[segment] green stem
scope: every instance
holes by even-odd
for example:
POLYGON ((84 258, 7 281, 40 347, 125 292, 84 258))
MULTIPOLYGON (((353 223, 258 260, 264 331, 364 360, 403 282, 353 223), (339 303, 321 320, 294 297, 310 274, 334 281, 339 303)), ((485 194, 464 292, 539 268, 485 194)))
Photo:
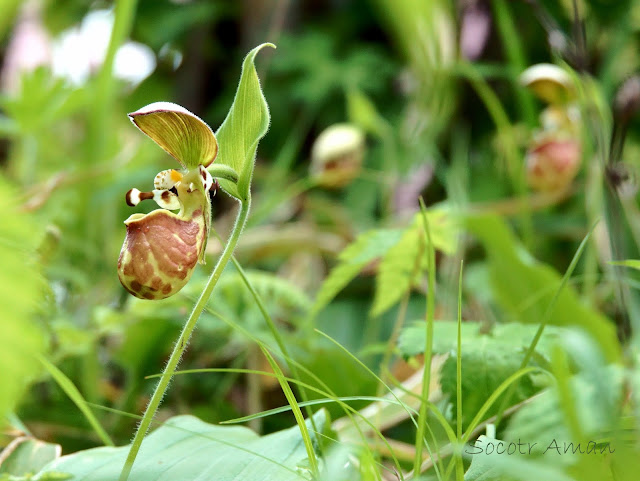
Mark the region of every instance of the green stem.
MULTIPOLYGON (((262 392, 260 375, 253 373, 247 373, 247 406, 249 413, 258 413, 264 410, 262 403, 262 392)), ((248 348, 247 365, 248 369, 254 371, 259 371, 261 367, 260 362, 261 351, 258 345, 250 345, 248 348)), ((262 429, 262 418, 254 418, 248 422, 250 428, 257 433, 261 433, 262 429)))
POLYGON ((456 438, 458 445, 455 450, 456 468, 456 481, 464 481, 464 468, 461 450, 462 430, 463 415, 462 406, 462 340, 461 326, 462 324, 462 298, 463 262, 461 259, 458 286, 458 299, 457 322, 457 337, 456 368, 456 402, 457 406, 456 413, 456 438))
POLYGON ((413 470, 413 476, 419 476, 422 463, 422 456, 425 428, 427 423, 428 405, 431 377, 431 371, 433 340, 433 327, 435 311, 435 283, 436 279, 435 272, 435 250, 432 241, 431 233, 426 211, 426 207, 421 196, 420 199, 420 205, 424 228, 427 237, 428 259, 428 286, 426 316, 426 332, 424 354, 424 366, 421 395, 422 399, 420 406, 418 420, 418 425, 415 444, 416 448, 413 470))
MULTIPOLYGON (((524 46, 513 19, 513 15, 510 9, 509 3, 504 0, 494 0, 492 3, 494 14, 499 32, 502 38, 504 50, 508 60, 512 73, 516 78, 528 65, 524 46)), ((517 82, 513 82, 520 112, 528 126, 533 127, 536 122, 535 107, 531 94, 519 86, 517 82)))
POLYGON ((150 426, 154 416, 180 360, 198 320, 208 301, 214 288, 232 255, 248 217, 251 201, 250 195, 241 203, 236 222, 230 236, 220 257, 209 279, 183 329, 175 345, 172 353, 155 390, 136 433, 118 481, 127 481, 143 440, 150 426))

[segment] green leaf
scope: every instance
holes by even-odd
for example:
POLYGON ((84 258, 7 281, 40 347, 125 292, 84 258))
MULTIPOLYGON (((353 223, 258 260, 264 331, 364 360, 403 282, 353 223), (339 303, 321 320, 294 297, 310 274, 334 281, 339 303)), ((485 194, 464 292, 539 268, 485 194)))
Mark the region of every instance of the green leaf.
POLYGON ((567 400, 562 398, 556 383, 514 414, 505 433, 505 439, 514 440, 520 437, 547 444, 553 439, 570 439, 571 435, 566 414, 568 410, 574 413, 582 432, 590 439, 596 439, 617 428, 620 412, 618 408, 625 395, 625 383, 623 369, 616 365, 605 366, 597 352, 597 346, 588 349, 597 361, 581 359, 577 352, 575 339, 580 337, 573 332, 563 342, 575 365, 580 370, 579 374, 571 377, 568 382, 570 395, 566 406, 561 404, 567 400))
POLYGON ((421 265, 427 250, 426 241, 422 232, 412 226, 405 231, 400 241, 385 253, 380 263, 376 280, 376 290, 371 315, 375 317, 381 315, 394 305, 409 290, 419 277, 423 270, 421 265))
POLYGON ((339 263, 330 273, 322 285, 317 295, 312 311, 313 317, 330 302, 366 265, 386 252, 401 239, 402 231, 395 229, 381 229, 379 230, 372 230, 360 235, 356 240, 342 251, 339 256, 339 263))
MULTIPOLYGON (((385 253, 381 261, 376 279, 376 291, 371 316, 379 316, 385 312, 401 299, 427 269, 429 249, 427 247, 422 220, 419 214, 414 217, 413 223, 404 233, 401 239, 385 253)), ((427 212, 431 234, 431 238, 435 248, 450 254, 455 251, 456 241, 456 231, 449 212, 445 209, 435 209, 427 212)))
MULTIPOLYGON (((467 430, 469 424, 487 401, 503 382, 519 370, 524 356, 523 350, 509 346, 497 345, 484 335, 471 350, 468 346, 462 349, 462 415, 463 430, 467 430)), ((443 394, 451 399, 453 413, 457 410, 456 394, 457 390, 457 369, 455 357, 449 357, 442 366, 441 375, 441 387, 443 394)), ((541 387, 535 383, 531 374, 527 374, 520 379, 515 390, 509 399, 511 403, 516 404, 534 395, 541 387)), ((504 397, 503 393, 489 409, 484 417, 485 419, 497 414, 501 402, 504 397)))
POLYGON ((511 481, 512 479, 501 474, 500 469, 495 466, 495 461, 501 456, 490 448, 503 441, 501 441, 482 435, 476 440, 473 446, 468 446, 464 448, 464 452, 472 455, 472 459, 470 467, 464 476, 464 481, 511 481))
POLYGON ((369 133, 380 137, 384 137, 385 133, 389 131, 390 127, 377 111, 375 106, 367 96, 357 89, 352 89, 347 94, 347 103, 348 115, 351 121, 356 124, 369 133))
POLYGON ((237 91, 232 105, 226 118, 216 133, 220 148, 217 163, 226 165, 238 172, 239 178, 237 186, 223 178, 219 180, 221 187, 231 195, 243 201, 248 198, 254 162, 259 141, 267 132, 270 119, 268 106, 261 89, 254 62, 257 53, 266 46, 276 48, 272 43, 265 43, 250 51, 243 61, 242 71, 237 91))
POLYGON ((29 214, 20 211, 15 202, 16 194, 11 185, 0 174, 0 189, 9 203, 4 210, 0 224, 0 259, 2 266, 0 270, 0 338, 3 344, 0 353, 0 418, 13 409, 27 383, 40 372, 41 367, 35 355, 45 351, 45 336, 34 320, 34 315, 44 298, 45 284, 39 272, 36 249, 41 236, 42 229, 29 214))
POLYGON ((80 392, 73 383, 61 370, 44 358, 40 356, 40 361, 65 393, 74 403, 83 414, 98 436, 106 445, 112 446, 113 444, 110 438, 90 409, 80 392))
MULTIPOLYGON (((172 418, 145 439, 131 474, 131 479, 138 481, 156 481, 160 479, 187 481, 195 480, 224 479, 239 481, 254 481, 258 479, 283 481, 308 480, 306 469, 300 468, 306 461, 307 456, 298 426, 262 437, 245 427, 218 426, 206 423, 192 416, 185 415, 172 418)), ((71 473, 71 481, 89 480, 94 481, 112 481, 118 478, 128 452, 128 445, 117 448, 105 447, 92 449, 65 456, 51 463, 43 469, 39 476, 51 471, 71 473)), ((322 429, 321 436, 329 428, 325 411, 319 411, 314 418, 316 426, 322 429)), ((314 446, 321 442, 319 436, 311 432, 314 446)))
MULTIPOLYGON (((536 332, 538 326, 513 323, 494 325, 490 332, 482 332, 482 324, 475 322, 464 322, 462 326, 462 380, 463 424, 465 428, 485 402, 500 385, 504 381, 519 369, 525 352, 536 332)), ((399 341, 399 349, 404 356, 414 356, 422 353, 425 345, 425 321, 418 321, 403 329, 399 341)), ((436 321, 434 325, 433 353, 443 353, 456 352, 457 342, 457 321, 436 321)), ((550 359, 551 348, 565 331, 560 328, 551 325, 544 332, 537 347, 536 364, 546 366, 550 359)), ((457 371, 455 355, 445 361, 441 371, 441 391, 452 400, 455 413, 457 371)), ((533 395, 539 388, 530 374, 520 380, 512 400, 515 404, 533 395)), ((487 416, 495 414, 499 405, 497 401, 490 410, 487 416)))
MULTIPOLYGON (((559 461, 565 458, 572 458, 572 460, 594 459, 593 456, 562 454, 553 459, 554 454, 548 454, 544 461, 535 460, 535 455, 543 452, 547 448, 539 444, 529 443, 529 439, 519 439, 513 442, 504 441, 482 435, 473 445, 465 447, 464 451, 471 456, 471 464, 464 477, 464 481, 526 481, 533 480, 560 481, 571 481, 578 479, 585 481, 608 481, 613 479, 610 470, 608 476, 601 471, 597 473, 591 472, 589 476, 584 473, 579 477, 575 477, 568 474, 559 461)), ((595 462, 603 466, 605 466, 601 459, 595 462)), ((563 441, 557 441, 562 449, 563 441)))
POLYGON ((632 259, 628 260, 620 261, 614 261, 610 262, 610 264, 633 268, 633 269, 640 270, 640 260, 632 259))
MULTIPOLYGON (((523 351, 529 345, 537 330, 537 326, 514 323, 493 325, 489 331, 484 330, 481 322, 462 322, 462 350, 472 349, 486 339, 497 349, 502 349, 510 348, 523 351)), ((424 321, 415 321, 403 329, 400 335, 398 347, 403 356, 410 357, 423 353, 425 342, 425 330, 424 321)), ((442 354, 455 351, 457 343, 457 322, 438 320, 434 324, 433 352, 442 354)), ((538 345, 538 352, 548 355, 550 346, 558 339, 562 331, 558 328, 551 326, 544 333, 538 345)))
MULTIPOLYGON (((326 278, 317 295, 312 312, 313 317, 332 300, 367 264, 378 258, 383 257, 378 275, 375 301, 372 313, 376 315, 381 314, 397 302, 412 285, 411 273, 416 263, 420 261, 420 274, 426 270, 428 249, 419 250, 419 237, 422 232, 422 219, 418 213, 406 230, 394 229, 378 229, 365 232, 339 254, 339 263, 326 278)), ((456 238, 456 231, 452 216, 444 207, 428 211, 432 240, 435 248, 447 253, 455 252, 456 238)))
MULTIPOLYGON (((549 305, 561 283, 562 276, 551 267, 534 259, 515 238, 502 218, 494 215, 472 216, 466 219, 466 225, 482 244, 487 252, 491 287, 494 298, 512 321, 537 324, 541 322, 549 305)), ((566 286, 560 293, 553 311, 550 315, 549 325, 576 326, 588 332, 599 344, 605 356, 610 362, 619 359, 620 348, 613 323, 601 313, 583 304, 571 286, 566 286)))
POLYGON ((18 438, 9 444, 2 452, 2 460, 0 463, 0 475, 4 474, 8 474, 12 476, 24 476, 38 472, 47 464, 61 456, 61 446, 57 444, 48 443, 32 438, 22 437, 24 438, 18 438))
MULTIPOLYGON (((620 428, 619 406, 625 392, 623 371, 620 367, 612 365, 607 367, 601 367, 596 371, 584 371, 570 379, 569 383, 571 404, 568 408, 574 412, 585 435, 584 439, 578 440, 572 438, 557 386, 552 386, 518 410, 510 421, 504 436, 507 441, 517 442, 521 440, 536 445, 530 458, 540 458, 535 466, 551 469, 550 464, 555 464, 574 479, 589 481, 628 480, 637 479, 637 473, 631 473, 629 466, 634 465, 638 455, 636 426, 632 426, 628 433, 626 442, 620 428), (612 402, 606 407, 602 397, 611 398, 612 402), (594 377, 598 377, 601 381, 594 384, 594 377)), ((532 473, 529 477, 520 479, 542 479, 532 473)), ((504 466, 513 472, 512 466, 504 466)))

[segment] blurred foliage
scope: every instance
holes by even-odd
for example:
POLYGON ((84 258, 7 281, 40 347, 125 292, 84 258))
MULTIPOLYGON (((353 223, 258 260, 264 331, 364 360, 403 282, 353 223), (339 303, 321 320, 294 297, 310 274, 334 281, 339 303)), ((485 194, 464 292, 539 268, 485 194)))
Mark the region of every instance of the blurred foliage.
POLYGON ((0 255, 4 261, 0 274, 0 335, 6 343, 0 355, 0 369, 3 373, 0 385, 0 412, 3 416, 14 408, 26 385, 37 376, 39 369, 37 357, 46 350, 46 330, 37 318, 46 316, 46 312, 52 303, 52 293, 41 276, 36 249, 44 234, 33 217, 21 213, 15 199, 17 195, 16 189, 2 176, 0 180, 0 187, 7 197, 8 204, 0 228, 0 255))
MULTIPOLYGON (((427 251, 417 198, 426 202, 436 261, 434 352, 451 356, 432 375, 438 382, 432 404, 443 417, 429 416, 430 447, 450 445, 442 419, 456 428, 456 315, 460 261, 464 259, 462 298, 462 381, 464 429, 504 380, 515 373, 553 297, 558 298, 531 364, 540 370, 521 378, 510 404, 518 404, 484 440, 577 439, 577 435, 609 441, 620 450, 606 459, 574 456, 553 464, 546 458, 475 457, 465 460, 466 479, 614 479, 625 479, 638 454, 640 421, 639 319, 634 310, 639 296, 640 216, 637 181, 640 164, 640 124, 633 98, 617 99, 621 83, 640 69, 640 4, 634 1, 360 0, 298 2, 246 0, 236 2, 149 0, 109 2, 0 1, 0 188, 7 200, 0 229, 0 373, 0 412, 4 416, 2 446, 31 435, 23 450, 61 445, 65 455, 104 444, 67 393, 76 391, 117 445, 128 444, 138 415, 144 409, 158 374, 222 247, 212 236, 205 264, 178 296, 152 303, 131 298, 118 283, 115 265, 125 231, 122 221, 134 212, 123 200, 131 187, 149 190, 151 177, 176 163, 135 131, 125 114, 162 99, 184 105, 217 130, 232 105, 245 52, 263 42, 274 42, 278 50, 264 49, 255 63, 272 119, 252 170, 250 145, 233 160, 252 180, 253 211, 235 253, 301 369, 299 381, 319 391, 295 387, 300 401, 347 395, 349 405, 361 410, 376 395, 397 403, 372 373, 389 383, 406 383, 420 372, 425 341, 424 322, 406 326, 406 319, 424 319, 427 284, 427 251), (537 193, 527 187, 525 156, 549 125, 542 105, 518 80, 524 69, 540 62, 554 63, 568 72, 578 97, 568 110, 582 146, 580 172, 565 190, 537 193), (328 126, 349 121, 368 135, 356 179, 333 190, 318 184, 310 171, 313 142, 328 126), (115 12, 113 45, 100 45, 88 61, 79 51, 61 53, 61 36, 103 8, 115 12), (155 63, 152 73, 138 83, 119 77, 117 47, 128 39, 148 47, 155 63), (87 78, 76 82, 62 76, 54 54, 87 62, 87 78), (580 241, 599 222, 567 287, 556 292, 580 241), (36 358, 43 354, 75 387, 62 389, 36 358), (34 43, 20 50, 30 31, 34 43), (345 350, 315 331, 325 332, 345 350), (47 55, 35 62, 40 46, 47 55)), ((176 376, 158 414, 158 425, 176 415, 191 414, 210 424, 287 404, 256 339, 268 345, 282 366, 287 365, 245 283, 231 265, 221 278, 181 364, 181 369, 227 368, 223 371, 176 376)), ((370 422, 387 426, 386 437, 403 442, 392 451, 369 439, 357 448, 337 443, 327 452, 324 479, 380 479, 380 472, 410 469, 415 430, 408 413, 392 422, 373 413, 370 422)), ((231 228, 237 203, 221 190, 213 200, 213 227, 224 240, 231 228)), ((291 414, 279 413, 262 418, 261 436, 292 427, 291 414)), ((287 467, 297 473, 308 473, 295 428, 272 436, 288 436, 298 455, 287 467)), ((0 480, 20 453, 7 448, 0 457, 0 480)), ((109 451, 87 451, 53 463, 76 469, 76 461, 109 451)), ((334 400, 325 406, 333 420, 345 419, 345 407, 334 400)), ((269 437, 251 440, 268 457, 269 437)), ((428 479, 446 479, 446 471, 427 470, 428 479)), ((28 480, 29 468, 9 473, 28 480)), ((498 412, 501 400, 487 411, 487 417, 498 412)), ((201 421, 178 417, 168 424, 201 421)), ((256 127, 256 138, 264 133, 266 121, 256 127)), ((135 212, 153 209, 143 203, 135 212)), ((32 473, 43 466, 35 459, 32 473)))

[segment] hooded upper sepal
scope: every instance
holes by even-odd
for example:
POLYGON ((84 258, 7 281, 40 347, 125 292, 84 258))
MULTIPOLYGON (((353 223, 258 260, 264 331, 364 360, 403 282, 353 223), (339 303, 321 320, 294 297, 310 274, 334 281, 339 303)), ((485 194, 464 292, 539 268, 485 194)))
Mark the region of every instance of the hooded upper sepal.
POLYGON ((210 219, 207 212, 208 198, 197 200, 203 195, 199 189, 189 192, 187 186, 181 186, 185 191, 179 193, 180 199, 184 199, 182 210, 179 215, 163 209, 155 210, 148 214, 134 214, 125 221, 127 232, 118 262, 118 275, 121 283, 132 295, 145 299, 164 299, 180 291, 189 280, 198 261, 202 259, 208 233, 210 219))
POLYGON ((143 132, 187 169, 194 169, 199 165, 209 166, 214 160, 218 152, 218 144, 214 132, 203 120, 183 107, 170 102, 155 102, 144 107, 135 112, 128 114, 133 123, 143 132))

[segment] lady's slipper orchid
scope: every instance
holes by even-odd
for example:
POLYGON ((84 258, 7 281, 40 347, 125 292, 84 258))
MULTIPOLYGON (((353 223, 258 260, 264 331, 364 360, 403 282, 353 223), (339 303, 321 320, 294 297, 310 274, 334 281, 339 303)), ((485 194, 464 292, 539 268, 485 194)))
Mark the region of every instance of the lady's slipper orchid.
POLYGON ((118 262, 118 273, 121 284, 134 296, 145 299, 163 299, 176 293, 188 282, 198 261, 204 264, 204 253, 210 229, 211 215, 211 204, 209 192, 217 186, 207 168, 214 160, 218 151, 218 144, 212 129, 196 115, 176 104, 165 102, 156 102, 128 115, 139 129, 180 163, 182 170, 164 170, 157 174, 154 180, 154 191, 142 192, 135 188, 126 192, 127 205, 134 206, 143 200, 152 199, 161 207, 147 214, 133 214, 125 222, 127 232, 118 262))
POLYGON ((351 183, 361 171, 365 150, 365 134, 358 126, 346 123, 338 123, 323 130, 313 144, 311 154, 312 159, 311 166, 311 176, 322 186, 326 188, 342 188, 351 183))
POLYGON ((530 186, 539 191, 552 192, 565 189, 569 186, 576 175, 581 165, 582 149, 581 145, 575 138, 557 138, 557 136, 551 136, 547 138, 541 138, 531 146, 526 157, 527 180, 530 186))

